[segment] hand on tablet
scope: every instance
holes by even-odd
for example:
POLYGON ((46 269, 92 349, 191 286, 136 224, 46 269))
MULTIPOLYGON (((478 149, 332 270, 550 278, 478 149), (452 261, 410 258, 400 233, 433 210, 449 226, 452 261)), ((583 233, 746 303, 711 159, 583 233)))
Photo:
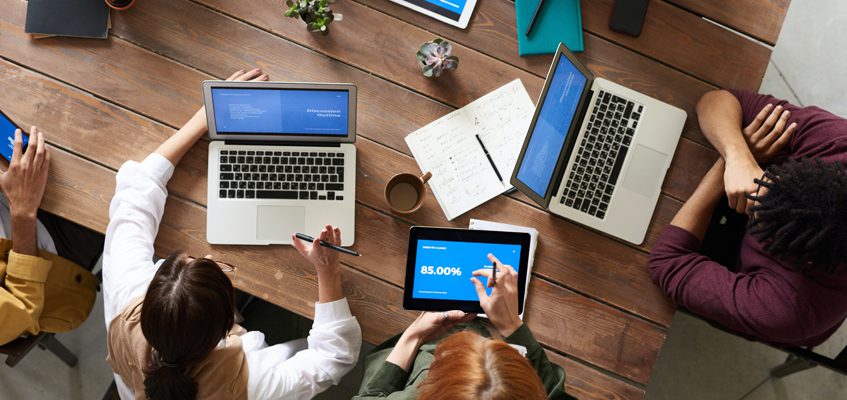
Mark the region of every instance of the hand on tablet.
POLYGON ((412 338, 418 339, 422 343, 430 342, 454 326, 461 323, 467 322, 475 318, 477 314, 470 314, 457 310, 442 312, 423 312, 418 317, 406 330, 405 334, 412 338))
POLYGON ((492 270, 482 269, 474 271, 471 280, 475 286, 481 306, 485 313, 504 338, 512 334, 521 326, 522 322, 518 316, 518 291, 517 287, 518 279, 517 273, 512 266, 503 264, 493 255, 489 253, 488 258, 497 270, 496 285, 492 277, 492 270), (492 293, 488 295, 481 281, 475 277, 485 276, 489 287, 493 286, 492 293))
POLYGON ((38 208, 41 202, 46 186, 50 161, 50 148, 46 145, 44 134, 33 125, 30 131, 30 143, 24 152, 23 147, 23 135, 20 129, 15 130, 13 155, 7 171, 0 172, 0 187, 8 200, 13 217, 18 216, 25 216, 34 219, 38 208))
POLYGON ((469 321, 476 317, 476 314, 469 314, 456 310, 442 312, 423 312, 418 317, 404 332, 386 359, 386 361, 396 365, 408 372, 414 360, 421 345, 429 342, 435 339, 457 324, 469 321))

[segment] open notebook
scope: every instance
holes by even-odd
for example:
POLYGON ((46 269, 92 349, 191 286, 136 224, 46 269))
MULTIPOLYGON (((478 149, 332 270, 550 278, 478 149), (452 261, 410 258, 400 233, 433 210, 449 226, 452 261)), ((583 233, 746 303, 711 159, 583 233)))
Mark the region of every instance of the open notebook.
POLYGON ((513 187, 509 182, 534 112, 534 105, 519 78, 410 134, 405 139, 422 172, 431 172, 430 187, 449 221, 513 187), (491 162, 486 155, 480 140, 491 157, 491 162))

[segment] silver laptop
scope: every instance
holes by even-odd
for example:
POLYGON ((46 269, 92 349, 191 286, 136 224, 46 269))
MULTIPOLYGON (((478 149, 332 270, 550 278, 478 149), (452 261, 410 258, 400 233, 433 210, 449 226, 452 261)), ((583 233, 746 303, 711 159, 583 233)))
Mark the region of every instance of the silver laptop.
POLYGON ((511 180, 515 187, 552 213, 635 244, 642 244, 661 191, 661 186, 682 132, 686 117, 685 111, 602 78, 597 78, 561 43, 555 56, 511 180))
POLYGON ((210 139, 208 164, 207 241, 213 244, 290 244, 292 234, 298 232, 314 236, 328 224, 340 227, 342 234, 342 245, 348 246, 354 243, 356 158, 355 139, 356 115, 356 87, 351 84, 204 81, 203 87, 210 139))

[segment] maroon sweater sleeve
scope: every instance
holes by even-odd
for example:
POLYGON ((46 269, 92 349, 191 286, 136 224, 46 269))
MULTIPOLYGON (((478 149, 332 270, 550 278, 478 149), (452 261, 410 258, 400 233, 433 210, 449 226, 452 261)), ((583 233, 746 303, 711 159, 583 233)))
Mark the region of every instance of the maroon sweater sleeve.
POLYGON ((753 273, 736 273, 698 253, 700 241, 687 230, 668 224, 649 255, 649 269, 655 283, 675 302, 690 311, 732 330, 757 337, 763 340, 776 343, 788 343, 804 338, 803 325, 799 317, 803 314, 796 309, 796 292, 782 277, 763 268, 753 273))

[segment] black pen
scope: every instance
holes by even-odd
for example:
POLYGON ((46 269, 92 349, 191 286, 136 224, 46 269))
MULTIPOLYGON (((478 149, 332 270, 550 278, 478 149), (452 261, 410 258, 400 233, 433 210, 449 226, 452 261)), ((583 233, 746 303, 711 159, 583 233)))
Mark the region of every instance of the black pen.
POLYGON ((533 29, 538 16, 539 12, 542 7, 544 0, 539 0, 539 1, 536 8, 532 18, 527 29, 525 36, 529 36, 531 33, 533 29))
MULTIPOLYGON (((322 246, 344 253, 356 256, 361 256, 361 254, 355 251, 351 250, 338 246, 337 246, 325 241, 321 240, 318 243, 322 246)), ((313 237, 300 233, 295 233, 296 238, 308 242, 313 243, 315 239, 313 237)))
POLYGON ((475 135, 475 136, 482 148, 491 165, 492 166, 497 177, 499 181, 503 182, 503 179, 493 160, 478 134, 475 135))

